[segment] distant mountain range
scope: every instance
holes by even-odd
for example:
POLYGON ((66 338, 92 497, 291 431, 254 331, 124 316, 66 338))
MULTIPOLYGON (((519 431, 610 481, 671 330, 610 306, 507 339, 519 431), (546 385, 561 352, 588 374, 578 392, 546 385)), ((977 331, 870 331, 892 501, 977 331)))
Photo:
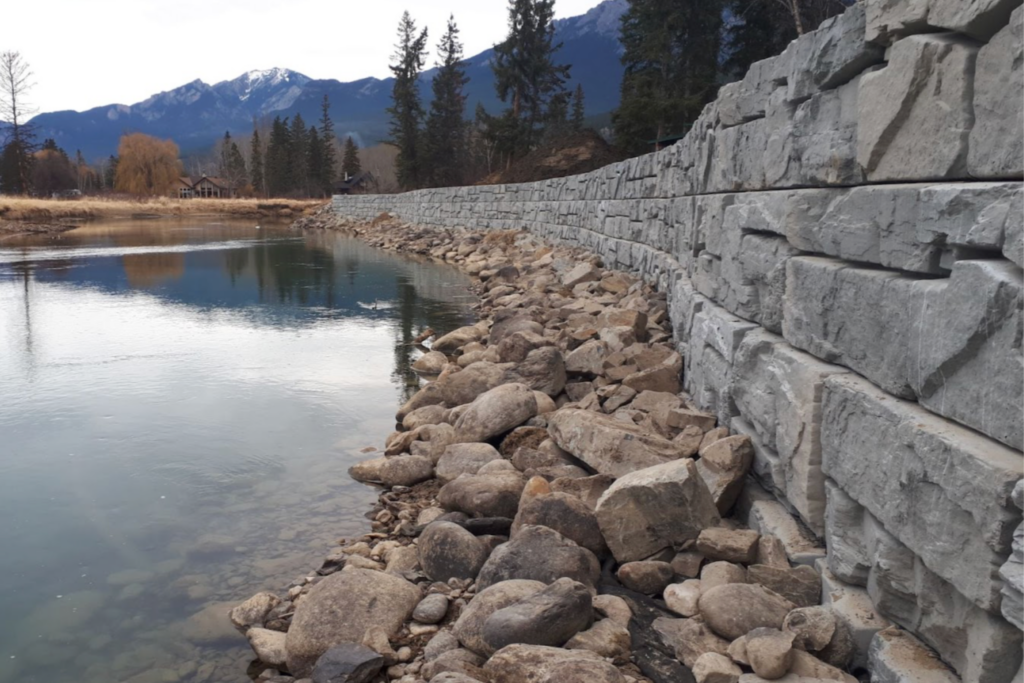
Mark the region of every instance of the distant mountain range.
MULTIPOLYGON (((251 71, 231 80, 209 85, 198 79, 133 105, 110 104, 81 112, 65 111, 40 114, 33 119, 40 140, 50 137, 71 154, 79 149, 89 162, 116 152, 119 139, 125 132, 140 132, 176 141, 184 155, 206 150, 228 130, 235 136, 248 139, 254 118, 301 115, 310 124, 319 119, 321 101, 325 93, 331 102, 331 115, 338 135, 352 135, 365 147, 386 138, 392 79, 367 78, 345 83, 331 79, 316 80, 285 68, 251 71)), ((556 41, 563 43, 556 61, 572 65, 570 88, 582 83, 585 93, 587 115, 600 115, 618 106, 621 75, 619 29, 621 17, 628 7, 627 0, 606 0, 583 15, 556 21, 556 41)), ((471 116, 479 102, 494 114, 502 107, 495 94, 491 63, 493 48, 465 60, 469 81, 467 88, 467 116, 471 116)), ((428 104, 434 69, 425 72, 420 82, 424 100, 428 104)))

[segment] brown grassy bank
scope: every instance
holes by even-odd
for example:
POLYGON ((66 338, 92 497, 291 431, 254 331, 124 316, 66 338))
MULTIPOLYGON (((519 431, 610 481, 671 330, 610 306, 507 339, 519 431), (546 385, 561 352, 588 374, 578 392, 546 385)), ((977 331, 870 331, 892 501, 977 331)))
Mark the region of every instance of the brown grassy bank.
POLYGON ((62 200, 20 197, 0 197, 0 221, 22 221, 38 223, 48 223, 117 217, 212 215, 295 218, 311 212, 323 204, 325 200, 260 199, 192 199, 182 200, 162 197, 139 199, 120 197, 111 198, 91 197, 74 200, 62 200))

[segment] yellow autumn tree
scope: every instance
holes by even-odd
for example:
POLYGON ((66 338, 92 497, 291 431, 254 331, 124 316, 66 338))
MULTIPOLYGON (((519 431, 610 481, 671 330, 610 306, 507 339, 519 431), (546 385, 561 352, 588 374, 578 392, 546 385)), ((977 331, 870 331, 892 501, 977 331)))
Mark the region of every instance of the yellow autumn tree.
POLYGON ((139 195, 166 195, 172 190, 181 173, 181 165, 179 159, 179 147, 171 140, 162 140, 140 133, 133 133, 121 137, 119 146, 115 185, 116 191, 139 195))

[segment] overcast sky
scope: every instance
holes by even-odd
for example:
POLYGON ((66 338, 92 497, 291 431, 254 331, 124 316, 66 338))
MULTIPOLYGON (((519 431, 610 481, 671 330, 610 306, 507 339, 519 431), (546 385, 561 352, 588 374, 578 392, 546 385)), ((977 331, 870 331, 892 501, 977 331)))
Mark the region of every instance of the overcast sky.
MULTIPOLYGON (((349 81, 369 76, 386 77, 399 19, 408 8, 419 25, 430 28, 431 59, 449 13, 454 13, 469 57, 502 40, 506 30, 506 0, 332 0, 39 0, 27 1, 5 0, 0 15, 0 51, 18 50, 33 69, 35 85, 28 99, 40 112, 70 109, 81 110, 112 103, 131 104, 199 78, 210 84, 233 78, 251 69, 289 68, 313 78, 349 81)), ((556 15, 560 18, 578 15, 598 4, 600 0, 556 0, 556 15)))

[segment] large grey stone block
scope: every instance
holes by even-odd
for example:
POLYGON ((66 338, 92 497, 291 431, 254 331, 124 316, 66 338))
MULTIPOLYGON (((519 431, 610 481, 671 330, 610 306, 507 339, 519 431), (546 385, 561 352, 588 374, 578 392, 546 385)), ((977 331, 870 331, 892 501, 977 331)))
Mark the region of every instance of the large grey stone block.
POLYGON ((883 61, 884 49, 879 45, 865 42, 865 7, 859 3, 850 7, 843 13, 826 20, 815 30, 805 34, 790 44, 786 51, 789 55, 789 70, 787 80, 787 100, 803 100, 821 90, 830 89, 849 81, 869 67, 883 61))
POLYGON ((933 415, 913 403, 892 398, 863 379, 850 375, 837 375, 825 380, 822 421, 823 470, 843 491, 867 509, 889 532, 919 556, 927 567, 983 609, 997 612, 1000 600, 997 570, 1010 552, 1013 530, 1020 522, 1020 511, 1008 503, 1010 495, 1024 468, 1020 453, 933 415))
POLYGON ((740 414, 756 430, 761 442, 770 449, 771 456, 777 459, 777 472, 772 479, 778 492, 782 493, 808 526, 820 537, 825 533, 825 483, 821 468, 821 403, 825 379, 835 374, 848 372, 845 368, 825 363, 810 355, 795 349, 778 336, 759 330, 746 334, 736 351, 733 368, 731 395, 740 414))
POLYGON ((1021 0, 864 0, 866 12, 866 38, 870 41, 886 44, 911 33, 923 33, 937 28, 961 32, 980 40, 987 40, 1007 24, 1011 12, 1021 5, 1021 0))
POLYGON ((1010 23, 999 31, 978 53, 974 83, 974 123, 969 140, 968 168, 972 177, 983 178, 1020 178, 1024 173, 1024 61, 1024 8, 1018 7, 1011 16, 1010 23))
POLYGON ((961 679, 939 660, 939 656, 905 630, 891 627, 877 633, 872 640, 869 651, 869 668, 873 683, 961 683, 961 679))
POLYGON ((887 67, 861 76, 858 100, 857 159, 871 182, 898 180, 929 180, 967 178, 968 139, 973 119, 973 74, 978 48, 972 41, 949 34, 912 35, 895 43, 889 50, 887 67))

